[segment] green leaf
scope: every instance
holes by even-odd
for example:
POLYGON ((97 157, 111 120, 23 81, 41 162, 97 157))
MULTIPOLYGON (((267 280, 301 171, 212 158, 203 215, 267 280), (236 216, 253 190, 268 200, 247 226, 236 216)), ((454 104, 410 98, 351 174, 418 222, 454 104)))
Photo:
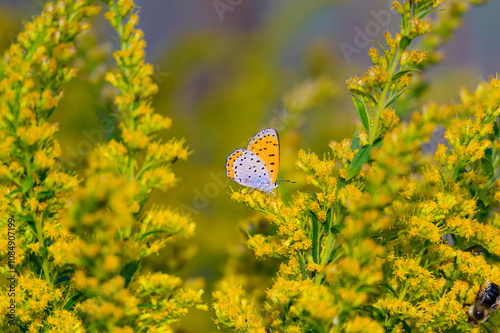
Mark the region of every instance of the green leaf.
POLYGON ((409 86, 405 88, 402 90, 391 99, 384 107, 384 109, 388 107, 398 99, 401 95, 416 86, 414 84, 413 86, 409 86))
POLYGON ((314 263, 319 264, 319 235, 318 237, 319 231, 319 225, 317 219, 317 218, 314 213, 310 210, 311 219, 312 227, 312 255, 314 263))
POLYGON ((405 332, 410 333, 411 333, 411 329, 407 323, 403 320, 401 320, 401 322, 405 331, 405 332))
POLYGON ((378 148, 382 146, 383 141, 381 140, 383 140, 383 136, 382 136, 378 138, 373 142, 373 147, 374 147, 378 148))
POLYGON ((348 168, 346 181, 348 181, 357 175, 361 169, 364 164, 368 161, 370 157, 370 153, 373 146, 371 146, 367 145, 359 150, 354 157, 351 163, 348 168))
POLYGON ((139 304, 138 307, 139 308, 153 308, 153 305, 150 303, 141 303, 143 304, 139 304))
POLYGON ((23 221, 31 222, 35 222, 33 217, 30 215, 26 215, 21 217, 17 220, 20 221, 25 222, 23 221))
MULTIPOLYGON (((332 262, 332 261, 337 253, 342 247, 342 243, 341 245, 339 245, 331 252, 329 257, 328 259, 328 263, 332 262)), ((341 231, 336 231, 339 232, 341 231)))
POLYGON ((382 45, 378 42, 374 40, 371 41, 375 43, 380 47, 380 48, 383 52, 386 59, 387 65, 388 65, 390 64, 389 59, 389 58, 386 51, 382 45))
POLYGON ((353 136, 351 140, 351 145, 350 147, 352 151, 353 151, 357 150, 361 148, 360 141, 358 137, 359 130, 356 130, 356 131, 353 136))
POLYGON ((154 234, 165 233, 166 233, 165 231, 161 230, 153 230, 141 235, 139 239, 142 240, 143 240, 147 237, 154 234))
POLYGON ((339 327, 343 327, 342 326, 347 318, 348 316, 349 318, 350 312, 348 311, 344 311, 340 313, 337 317, 339 320, 339 327))
POLYGON ((477 199, 476 204, 477 209, 480 211, 484 211, 486 208, 486 206, 483 200, 481 199, 477 199))
POLYGON ((329 230, 329 229, 332 224, 332 209, 330 208, 327 212, 326 224, 326 229, 329 230))
POLYGON ((49 197, 49 198, 54 196, 53 192, 49 191, 41 191, 43 192, 39 192, 37 196, 37 200, 41 200, 42 198, 49 197))
POLYGON ((136 272, 140 266, 141 260, 136 260, 138 261, 133 261, 125 265, 122 269, 120 273, 120 275, 124 278, 126 283, 125 287, 127 287, 133 276, 136 272))
POLYGON ((382 286, 387 288, 393 295, 393 296, 397 298, 398 296, 397 292, 389 285, 387 284, 379 284, 379 286, 382 286))
POLYGON ((338 224, 340 225, 333 225, 330 229, 330 231, 334 234, 341 233, 341 232, 345 227, 345 225, 344 225, 338 224))
POLYGON ((307 270, 305 265, 305 261, 303 256, 300 252, 298 256, 299 258, 300 266, 302 275, 302 279, 305 280, 308 278, 307 274, 307 270))
POLYGON ((490 324, 495 327, 496 331, 494 332, 498 332, 499 331, 499 327, 492 321, 489 321, 490 324))
POLYGON ((58 275, 58 278, 68 274, 74 273, 74 269, 72 268, 68 269, 65 269, 59 273, 58 273, 57 277, 58 275))
POLYGON ((407 36, 403 36, 401 39, 399 48, 404 51, 405 49, 406 51, 406 48, 410 45, 411 41, 407 36))
POLYGON ((371 305, 369 305, 365 307, 356 307, 355 309, 363 310, 372 313, 376 313, 378 316, 380 321, 383 321, 385 317, 382 311, 379 309, 371 305))
POLYGON ((433 10, 429 10, 424 12, 418 16, 421 19, 428 15, 429 14, 433 12, 444 11, 444 9, 431 9, 433 10))
POLYGON ((403 32, 406 28, 406 20, 405 15, 402 15, 401 18, 402 19, 401 22, 402 20, 401 24, 402 30, 403 32))
POLYGON ((34 253, 30 253, 27 257, 29 264, 29 266, 31 271, 38 275, 41 274, 42 269, 42 265, 40 264, 40 260, 34 253))
POLYGON ((55 107, 52 108, 47 110, 46 109, 47 116, 46 114, 46 119, 50 118, 50 117, 55 110, 55 107))
POLYGON ((341 177, 339 177, 337 183, 337 191, 338 191, 343 188, 344 188, 346 184, 347 184, 345 179, 341 177))
POLYGON ((484 170, 485 176, 487 176, 488 179, 490 179, 493 177, 494 169, 492 162, 488 159, 486 158, 482 158, 481 161, 482 169, 484 170))
POLYGON ((356 93, 357 93, 369 98, 370 99, 376 104, 377 104, 377 100, 368 92, 360 85, 358 84, 353 84, 357 87, 355 88, 351 88, 350 91, 356 93))
POLYGON ((459 160, 454 169, 453 176, 453 181, 456 181, 459 177, 460 175, 463 171, 464 165, 463 161, 459 160))
POLYGON ((6 196, 9 197, 17 193, 20 193, 24 190, 20 188, 18 189, 17 189, 13 191, 12 191, 6 196))
POLYGON ((481 326, 489 333, 493 333, 493 332, 485 323, 481 323, 481 326))
POLYGON ((317 194, 315 192, 309 191, 305 191, 308 193, 309 193, 314 196, 315 199, 317 199, 317 194))
POLYGON ((31 175, 29 176, 25 179, 25 182, 23 186, 22 191, 23 193, 27 193, 31 187, 32 185, 32 177, 31 175))
POLYGON ((54 284, 57 284, 62 282, 67 281, 71 279, 71 276, 67 275, 69 276, 63 276, 57 279, 54 284))
POLYGON ((72 307, 84 294, 82 293, 78 293, 70 299, 68 301, 63 307, 64 309, 69 311, 72 307))
POLYGON ((18 221, 23 222, 27 222, 27 223, 32 229, 35 233, 36 235, 36 229, 35 222, 34 218, 30 215, 26 215, 19 218, 18 221))
POLYGON ((369 120, 368 118, 366 106, 364 102, 357 96, 353 94, 351 94, 353 102, 357 111, 361 121, 365 129, 369 131, 369 120))
POLYGON ((400 71, 393 76, 391 82, 393 82, 397 80, 402 76, 410 72, 417 71, 422 72, 421 70, 413 68, 411 68, 409 69, 400 71))

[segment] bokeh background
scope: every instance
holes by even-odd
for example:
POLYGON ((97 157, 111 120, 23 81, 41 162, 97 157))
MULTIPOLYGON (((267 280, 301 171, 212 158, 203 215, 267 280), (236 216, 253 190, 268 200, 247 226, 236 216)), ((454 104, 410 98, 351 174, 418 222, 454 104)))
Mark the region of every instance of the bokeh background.
MULTIPOLYGON (((186 279, 204 279, 207 304, 214 286, 227 270, 230 256, 246 257, 244 244, 245 220, 258 218, 252 212, 230 200, 230 192, 241 187, 225 178, 224 164, 228 154, 238 148, 244 148, 251 137, 262 128, 273 126, 281 132, 282 154, 281 179, 296 180, 300 185, 302 175, 295 169, 294 162, 298 149, 311 150, 320 155, 328 152, 328 141, 352 137, 357 125, 356 113, 344 84, 349 77, 362 74, 371 65, 367 51, 373 43, 361 46, 357 31, 364 31, 368 22, 379 24, 381 32, 370 37, 383 43, 382 31, 398 32, 399 19, 394 13, 383 25, 376 18, 377 14, 388 9, 389 1, 359 0, 350 1, 318 0, 219 0, 137 0, 137 5, 141 7, 139 27, 145 32, 147 59, 155 68, 155 80, 161 88, 153 103, 157 111, 172 118, 175 126, 161 137, 184 137, 193 152, 187 162, 180 162, 173 167, 181 179, 177 187, 167 193, 154 193, 150 204, 168 205, 190 213, 197 225, 196 237, 186 240, 174 240, 170 249, 145 261, 145 269, 160 270, 178 275, 186 279), (316 87, 322 87, 314 107, 306 107, 303 113, 292 113, 285 102, 292 91, 307 95, 308 88, 316 87), (348 57, 342 52, 341 45, 350 45, 358 50, 348 57)), ((79 65, 82 74, 67 87, 65 97, 53 116, 53 121, 60 123, 59 139, 64 155, 61 164, 82 174, 85 164, 85 159, 101 140, 108 140, 113 134, 109 88, 101 82, 102 75, 113 62, 109 55, 115 46, 112 32, 101 16, 93 21, 89 37, 81 42, 82 52, 79 65)), ((443 61, 424 74, 430 86, 420 103, 448 103, 457 99, 459 87, 474 89, 478 82, 498 72, 500 67, 500 19, 500 1, 491 0, 487 5, 472 8, 465 16, 463 24, 448 44, 442 48, 443 61)), ((46 1, 0 0, 0 49, 4 50, 22 28, 22 23, 38 13, 46 1)), ((212 313, 193 310, 179 325, 179 332, 216 332, 212 313)), ((298 185, 285 183, 277 189, 285 196, 291 195, 298 185)), ((252 263, 254 269, 271 269, 275 263, 252 263)))

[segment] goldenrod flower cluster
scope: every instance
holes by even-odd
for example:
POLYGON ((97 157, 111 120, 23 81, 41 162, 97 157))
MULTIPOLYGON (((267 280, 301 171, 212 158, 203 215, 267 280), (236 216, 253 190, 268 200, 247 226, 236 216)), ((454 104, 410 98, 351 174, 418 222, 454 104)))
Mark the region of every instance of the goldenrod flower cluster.
MULTIPOLYGON (((2 236, 0 240, 1 270, 4 275, 11 277, 10 271, 18 272, 15 295, 16 311, 16 325, 25 331, 34 332, 56 331, 83 332, 81 320, 66 306, 72 295, 63 284, 66 279, 67 267, 58 266, 61 262, 52 251, 54 244, 69 238, 69 233, 62 224, 61 216, 66 206, 68 196, 78 185, 78 179, 73 175, 65 172, 55 162, 61 155, 61 147, 55 137, 59 124, 49 122, 49 117, 55 109, 63 95, 62 86, 75 76, 78 71, 69 63, 76 55, 75 38, 90 28, 85 19, 98 13, 100 9, 88 1, 67 1, 47 2, 40 16, 25 24, 25 28, 6 52, 0 63, 0 175, 2 186, 2 200, 0 206, 0 223, 2 236), (8 224, 9 216, 15 221, 15 245, 8 245, 8 224), (14 267, 7 265, 7 251, 12 251, 15 262, 14 267)), ((5 289, 0 292, 1 315, 3 319, 0 325, 2 332, 12 328, 7 318, 7 307, 12 300, 5 289)))
POLYGON ((141 275, 140 268, 141 259, 162 249, 172 235, 193 236, 194 224, 189 218, 173 210, 161 207, 153 207, 149 212, 141 212, 150 192, 156 189, 166 190, 176 184, 176 179, 169 166, 179 159, 186 159, 189 154, 181 139, 164 142, 154 137, 156 133, 171 126, 171 120, 153 112, 151 105, 152 97, 158 89, 151 76, 153 72, 152 66, 144 63, 144 41, 142 32, 135 29, 138 19, 133 1, 110 1, 106 17, 118 34, 119 49, 113 55, 120 70, 107 73, 106 78, 119 92, 115 99, 121 138, 100 146, 91 157, 87 180, 84 187, 75 193, 66 221, 69 228, 77 237, 68 256, 69 262, 80 268, 75 274, 73 286, 91 298, 79 304, 78 310, 83 316, 92 320, 95 326, 101 329, 120 328, 131 330, 146 331, 154 327, 158 332, 171 332, 170 324, 186 313, 189 307, 205 308, 201 303, 202 290, 185 287, 179 278, 165 274, 156 274, 141 275))
POLYGON ((0 237, 1 272, 10 277, 10 270, 18 273, 14 298, 7 296, 7 289, 0 292, 0 315, 5 318, 12 299, 16 302, 15 325, 4 319, 0 325, 1 332, 16 328, 29 332, 85 332, 89 331, 112 332, 172 332, 171 324, 193 307, 205 309, 201 299, 203 291, 200 286, 186 284, 180 278, 167 274, 141 272, 141 259, 162 250, 172 236, 190 237, 194 232, 194 224, 189 217, 164 207, 154 207, 146 212, 143 208, 153 190, 158 189, 165 191, 175 185, 177 180, 171 169, 171 164, 190 155, 182 140, 172 139, 165 143, 156 137, 157 133, 171 126, 171 120, 154 112, 150 104, 159 87, 152 81, 153 67, 145 63, 143 32, 135 28, 138 22, 135 4, 131 0, 108 1, 109 8, 105 16, 118 34, 118 49, 113 55, 119 68, 106 74, 106 79, 116 88, 115 107, 119 132, 115 139, 96 148, 92 154, 82 179, 64 171, 56 161, 61 157, 61 148, 55 137, 59 124, 50 123, 49 118, 63 95, 63 85, 78 73, 69 63, 76 55, 75 37, 91 28, 85 19, 101 11, 91 0, 63 0, 47 3, 41 15, 28 23, 0 62, 0 172, 3 199, 0 205, 0 224, 2 235, 7 235, 9 217, 15 221, 15 245, 8 247, 7 237, 0 237), (9 267, 6 259, 8 250, 15 251, 15 265, 9 267))
MULTIPOLYGON (((374 66, 361 78, 351 78, 347 83, 363 127, 350 139, 330 142, 331 151, 322 158, 313 152, 299 151, 296 165, 304 173, 308 191, 295 192, 288 203, 283 202, 281 195, 273 196, 245 189, 232 194, 232 199, 264 214, 273 229, 264 233, 247 231, 247 245, 259 259, 276 258, 282 262, 265 296, 251 300, 240 285, 225 286, 215 294, 216 323, 244 332, 252 332, 251 328, 236 323, 243 317, 255 331, 299 332, 478 332, 480 328, 470 326, 467 313, 470 304, 475 304, 480 285, 487 280, 500 283, 499 271, 494 259, 499 255, 500 159, 500 79, 494 78, 480 84, 475 92, 462 91, 460 103, 440 106, 431 104, 414 113, 409 121, 400 121, 396 102, 410 90, 413 72, 425 65, 427 50, 418 51, 407 49, 414 39, 432 30, 433 22, 427 19, 444 1, 395 1, 392 6, 402 17, 401 32, 395 35, 385 33, 387 48, 369 50, 374 66), (446 130, 437 144, 430 141, 442 127, 446 130), (230 315, 226 304, 234 304, 238 315, 230 315), (252 310, 246 313, 240 304, 252 304, 252 310)), ((234 274, 224 280, 239 280, 234 274)))

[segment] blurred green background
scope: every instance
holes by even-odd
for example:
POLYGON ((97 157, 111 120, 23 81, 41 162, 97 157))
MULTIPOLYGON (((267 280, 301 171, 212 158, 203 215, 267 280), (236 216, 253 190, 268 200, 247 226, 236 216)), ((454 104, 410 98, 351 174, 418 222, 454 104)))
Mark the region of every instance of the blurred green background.
MULTIPOLYGON (((197 225, 196 235, 193 239, 173 241, 169 249, 147 260, 145 269, 160 270, 181 276, 185 279, 204 278, 207 304, 216 282, 227 269, 228 253, 244 252, 241 220, 256 216, 248 209, 231 201, 229 193, 241 187, 226 178, 224 167, 227 154, 238 148, 245 148, 249 139, 260 129, 273 126, 281 132, 282 160, 280 179, 293 179, 297 184, 282 184, 278 189, 285 197, 292 194, 303 181, 293 165, 298 149, 312 150, 321 156, 328 151, 328 141, 352 137, 358 121, 344 83, 350 76, 361 76, 370 64, 367 54, 370 45, 361 45, 355 35, 369 23, 379 24, 380 32, 369 37, 383 43, 382 30, 398 31, 399 19, 394 13, 383 25, 377 19, 377 13, 388 9, 388 1, 358 0, 354 1, 294 0, 261 1, 255 0, 185 0, 181 1, 143 0, 136 3, 141 7, 139 27, 145 32, 147 59, 155 68, 155 80, 161 88, 154 102, 156 111, 171 117, 175 126, 161 137, 184 137, 193 152, 188 161, 174 164, 174 171, 181 179, 177 187, 167 193, 154 193, 150 204, 168 205, 190 213, 197 225), (295 98, 307 98, 308 89, 319 81, 327 84, 313 107, 304 107, 303 113, 292 112, 284 102, 284 97, 298 87, 295 98), (340 47, 347 44, 358 50, 346 58, 340 47)), ((101 16, 92 21, 92 30, 81 42, 80 58, 76 64, 82 73, 66 89, 65 96, 52 118, 60 124, 59 140, 64 153, 63 166, 82 174, 86 158, 99 142, 111 138, 114 130, 110 116, 112 91, 101 81, 102 75, 113 62, 109 55, 115 47, 113 33, 101 16)), ((497 72, 500 64, 498 36, 500 1, 492 1, 487 5, 471 9, 453 39, 442 49, 444 61, 424 75, 431 86, 421 103, 431 101, 446 103, 457 99, 459 87, 474 88, 478 82, 497 72)), ((0 2, 0 48, 4 51, 22 28, 22 22, 39 13, 45 1, 4 1, 0 2)), ((193 310, 179 325, 179 332, 213 332, 218 331, 212 321, 213 313, 193 310)), ((247 269, 272 270, 274 263, 252 263, 247 269)))

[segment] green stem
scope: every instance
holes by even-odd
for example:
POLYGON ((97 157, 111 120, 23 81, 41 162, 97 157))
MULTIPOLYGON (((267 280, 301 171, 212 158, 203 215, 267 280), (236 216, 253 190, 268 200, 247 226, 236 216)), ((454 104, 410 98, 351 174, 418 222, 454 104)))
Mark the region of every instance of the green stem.
POLYGON ((307 270, 305 265, 305 261, 303 256, 300 252, 298 255, 301 271, 302 275, 302 279, 305 280, 307 279, 307 270))
MULTIPOLYGON (((30 214, 35 222, 36 236, 41 248, 42 247, 45 248, 45 240, 43 236, 43 218, 38 219, 37 216, 36 211, 30 211, 30 214)), ((51 286, 54 284, 50 276, 47 255, 45 250, 41 256, 42 264, 41 264, 45 279, 51 286)), ((31 155, 28 149, 25 154, 25 159, 24 163, 26 168, 26 173, 27 177, 35 178, 33 176, 31 161, 31 155)), ((33 187, 33 182, 29 189, 26 193, 26 201, 30 200, 34 196, 33 187)))
MULTIPOLYGON (((330 226, 328 233, 328 237, 325 245, 325 249, 323 253, 320 261, 320 265, 324 268, 327 264, 334 246, 335 244, 336 237, 336 233, 332 232, 331 228, 330 226)), ((323 278, 324 278, 325 274, 323 271, 316 276, 315 285, 320 285, 323 278)), ((336 220, 336 221, 335 225, 339 225, 343 220, 343 216, 339 215, 336 220)))
POLYGON ((378 100, 377 108, 376 113, 374 119, 374 123, 370 130, 369 142, 371 146, 376 139, 377 139, 378 127, 380 115, 386 102, 386 97, 392 83, 392 78, 395 70, 400 58, 403 51, 400 47, 398 50, 393 60, 391 67, 390 67, 388 79, 380 96, 378 100))

